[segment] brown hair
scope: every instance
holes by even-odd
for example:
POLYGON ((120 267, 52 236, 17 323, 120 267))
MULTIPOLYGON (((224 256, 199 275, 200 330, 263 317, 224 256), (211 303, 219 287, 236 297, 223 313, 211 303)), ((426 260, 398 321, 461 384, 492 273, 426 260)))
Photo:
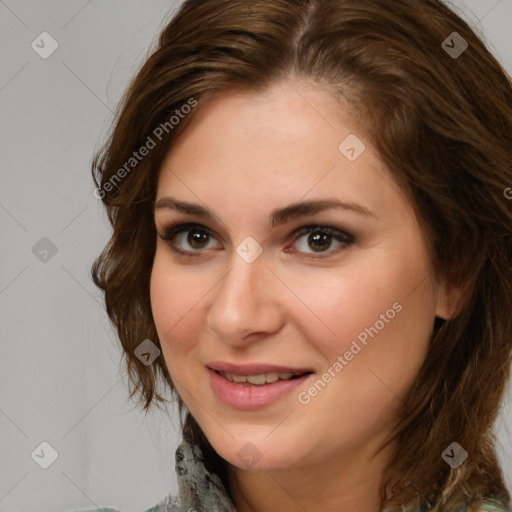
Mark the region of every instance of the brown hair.
MULTIPOLYGON (((122 343, 133 397, 136 393, 145 411, 152 404, 166 401, 157 389, 159 379, 173 391, 173 383, 162 356, 146 367, 134 354, 135 348, 147 337, 160 346, 151 311, 149 285, 156 240, 153 212, 158 171, 176 136, 186 127, 194 111, 172 128, 168 116, 196 100, 195 112, 211 97, 236 87, 249 92, 263 91, 273 83, 293 77, 319 85, 350 112, 402 187, 411 196, 427 236, 436 276, 448 276, 451 283, 465 287, 465 302, 458 315, 435 328, 426 358, 407 396, 391 439, 397 442, 396 455, 385 471, 382 489, 382 505, 399 506, 417 497, 441 512, 462 501, 477 506, 483 497, 509 502, 495 451, 492 427, 498 413, 512 362, 512 209, 503 192, 512 182, 512 80, 467 23, 438 0, 393 0, 354 0, 186 0, 161 34, 157 46, 129 86, 119 106, 111 134, 93 160, 93 175, 113 228, 113 236, 92 267, 93 282, 104 291, 106 309, 122 343), (440 456, 454 440, 468 452, 468 460, 454 470, 440 456), (155 132, 164 136, 146 156, 128 169, 126 164, 137 150, 157 138, 155 132), (456 31, 469 46, 458 58, 448 53, 441 43, 447 39, 453 47, 456 31)), ((212 468, 225 477, 225 467, 178 396, 184 438, 201 445, 212 468)))

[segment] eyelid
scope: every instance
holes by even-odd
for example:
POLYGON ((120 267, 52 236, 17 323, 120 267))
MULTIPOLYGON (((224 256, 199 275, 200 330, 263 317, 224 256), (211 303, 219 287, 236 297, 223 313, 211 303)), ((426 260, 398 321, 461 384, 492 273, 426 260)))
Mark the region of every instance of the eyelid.
POLYGON ((348 242, 349 241, 354 241, 355 237, 346 231, 340 228, 333 226, 329 224, 308 224, 300 227, 294 230, 291 234, 295 239, 305 234, 310 233, 317 231, 323 232, 329 234, 335 238, 337 236, 344 239, 348 242))
MULTIPOLYGON (((162 240, 168 243, 172 250, 179 255, 194 257, 201 256, 204 251, 201 250, 191 251, 180 249, 172 243, 175 237, 183 232, 190 231, 194 229, 198 231, 203 231, 216 240, 217 240, 216 235, 212 230, 198 223, 190 222, 175 221, 165 225, 163 229, 163 234, 158 233, 158 237, 162 240)), ((218 238, 222 240, 222 236, 218 238)))
MULTIPOLYGON (((288 238, 292 238, 291 245, 304 235, 317 231, 327 234, 344 245, 344 247, 332 250, 322 251, 317 253, 313 252, 310 253, 296 250, 289 250, 286 252, 299 254, 304 257, 313 259, 326 258, 338 253, 341 250, 351 245, 355 242, 355 237, 345 230, 329 224, 310 223, 299 227, 292 231, 288 238)), ((199 223, 176 221, 164 226, 162 235, 158 234, 159 238, 169 243, 173 251, 181 255, 195 257, 200 256, 207 251, 199 250, 182 250, 173 245, 172 241, 178 234, 196 229, 198 231, 203 231, 216 240, 217 240, 217 235, 214 231, 199 223)), ((221 236, 218 237, 224 242, 221 236)), ((286 249, 291 246, 287 245, 286 249)))

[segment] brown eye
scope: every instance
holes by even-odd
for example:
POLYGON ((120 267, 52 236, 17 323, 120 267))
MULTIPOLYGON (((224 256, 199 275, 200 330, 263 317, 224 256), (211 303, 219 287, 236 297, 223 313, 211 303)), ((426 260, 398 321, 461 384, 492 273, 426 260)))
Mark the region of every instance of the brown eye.
POLYGON ((207 247, 210 241, 215 239, 211 233, 206 229, 198 225, 179 223, 166 228, 163 235, 158 235, 162 240, 167 241, 175 252, 182 254, 188 254, 192 256, 199 256, 203 249, 214 248, 219 247, 207 247))
POLYGON ((188 244, 195 249, 199 249, 203 248, 208 241, 209 234, 201 230, 189 230, 186 239, 188 244))
POLYGON ((332 240, 332 236, 320 232, 316 232, 309 235, 307 243, 309 247, 310 247, 315 251, 322 251, 329 248, 331 244, 332 240))
POLYGON ((325 253, 329 255, 347 247, 353 244, 355 240, 352 236, 336 228, 328 226, 306 226, 295 232, 295 241, 293 245, 299 248, 296 250, 286 251, 303 253, 307 255, 311 255, 315 253, 325 253), (334 243, 336 246, 330 251, 334 243))
MULTIPOLYGON (((298 249, 284 249, 288 253, 300 253, 313 258, 315 253, 322 257, 327 257, 354 244, 355 240, 350 234, 333 227, 312 225, 314 226, 305 226, 297 230, 293 234, 294 241, 291 247, 298 245, 298 249)), ((187 223, 177 223, 166 228, 163 235, 158 236, 163 240, 169 242, 172 250, 182 255, 193 257, 199 256, 208 249, 220 249, 220 245, 214 245, 216 239, 209 230, 200 225, 187 223)))

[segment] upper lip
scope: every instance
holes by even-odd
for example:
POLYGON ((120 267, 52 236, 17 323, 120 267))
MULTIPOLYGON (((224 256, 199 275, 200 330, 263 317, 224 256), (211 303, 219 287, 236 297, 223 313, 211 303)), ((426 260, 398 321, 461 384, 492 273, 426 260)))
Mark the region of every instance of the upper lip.
POLYGON ((262 363, 240 364, 235 364, 227 362, 216 361, 205 365, 212 370, 224 372, 237 375, 256 375, 266 373, 271 373, 275 372, 280 373, 289 373, 300 374, 313 372, 308 368, 291 367, 262 363))

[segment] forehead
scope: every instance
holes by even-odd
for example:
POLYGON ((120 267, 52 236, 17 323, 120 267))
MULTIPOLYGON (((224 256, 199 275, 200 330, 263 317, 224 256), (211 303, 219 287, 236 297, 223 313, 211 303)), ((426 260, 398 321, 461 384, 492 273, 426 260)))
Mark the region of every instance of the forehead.
POLYGON ((311 199, 337 196, 341 200, 361 202, 372 211, 385 209, 391 200, 397 205, 396 198, 400 191, 364 134, 360 132, 350 118, 328 93, 315 86, 282 82, 261 93, 231 91, 211 99, 196 110, 189 124, 174 142, 160 170, 157 199, 168 194, 189 201, 208 203, 213 210, 230 205, 242 212, 247 210, 249 206, 261 204, 268 216, 268 203, 278 207, 304 198, 311 199))

